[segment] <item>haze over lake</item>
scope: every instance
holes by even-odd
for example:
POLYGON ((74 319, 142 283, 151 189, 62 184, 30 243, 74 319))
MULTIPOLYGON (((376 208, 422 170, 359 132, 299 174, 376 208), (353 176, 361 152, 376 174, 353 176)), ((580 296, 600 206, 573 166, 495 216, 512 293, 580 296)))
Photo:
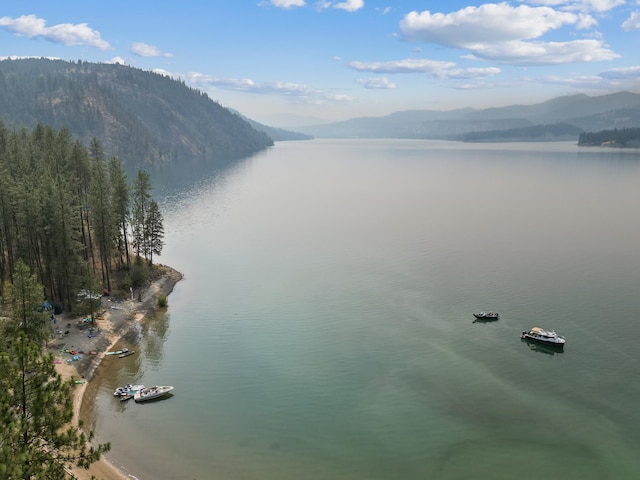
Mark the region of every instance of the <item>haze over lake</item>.
POLYGON ((98 440, 113 442, 108 458, 140 479, 312 480, 435 479, 640 479, 640 422, 637 342, 640 282, 640 153, 636 150, 578 148, 574 143, 481 144, 396 140, 317 140, 283 143, 223 171, 203 173, 179 187, 159 184, 167 241, 160 260, 186 275, 170 296, 168 314, 143 324, 135 357, 103 363, 92 417, 98 440), (112 397, 113 388, 126 382, 176 386, 171 398, 146 404, 120 403, 112 397), (556 330, 568 339, 563 353, 522 343, 519 332, 535 325, 556 330), (501 315, 497 322, 474 323, 473 312, 496 309, 501 315))

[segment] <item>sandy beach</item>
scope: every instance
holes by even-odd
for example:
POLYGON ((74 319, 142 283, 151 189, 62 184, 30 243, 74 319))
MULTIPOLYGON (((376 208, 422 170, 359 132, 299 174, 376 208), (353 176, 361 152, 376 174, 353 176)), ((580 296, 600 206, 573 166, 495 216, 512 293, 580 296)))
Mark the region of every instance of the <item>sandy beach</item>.
MULTIPOLYGON (((158 296, 169 295, 175 286, 183 277, 181 273, 167 266, 158 266, 163 272, 151 280, 144 288, 134 293, 133 298, 119 299, 109 296, 103 297, 100 311, 95 317, 95 326, 98 332, 90 333, 82 324, 83 317, 63 314, 56 317, 56 326, 62 333, 57 335, 49 347, 55 358, 56 370, 65 378, 73 378, 78 382, 73 392, 74 423, 77 424, 88 383, 95 378, 96 369, 108 351, 139 321, 154 314, 158 309, 158 296), (75 358, 71 351, 76 352, 75 358)), ((93 476, 98 479, 107 480, 117 480, 134 478, 127 475, 103 458, 98 462, 94 463, 89 470, 73 469, 73 475, 80 480, 88 480, 93 476)))

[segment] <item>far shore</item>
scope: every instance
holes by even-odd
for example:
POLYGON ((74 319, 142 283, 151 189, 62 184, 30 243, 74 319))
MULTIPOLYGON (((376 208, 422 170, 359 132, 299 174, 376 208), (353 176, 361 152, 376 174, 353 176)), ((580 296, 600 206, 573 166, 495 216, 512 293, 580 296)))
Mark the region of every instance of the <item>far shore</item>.
MULTIPOLYGON (((95 335, 82 328, 83 317, 64 315, 56 316, 56 326, 61 332, 50 344, 50 351, 54 354, 57 372, 65 379, 73 378, 78 382, 73 392, 74 425, 79 421, 82 402, 86 400, 85 395, 87 384, 95 379, 96 369, 104 357, 137 322, 156 313, 159 308, 158 299, 161 295, 168 296, 183 277, 181 273, 167 266, 156 265, 163 272, 145 287, 133 293, 129 299, 119 299, 108 296, 103 297, 101 311, 95 320, 97 331, 95 335), (77 352, 76 359, 70 351, 77 352)), ((87 470, 76 468, 71 472, 78 480, 90 480, 92 476, 101 480, 118 480, 135 478, 124 473, 103 457, 87 470)))

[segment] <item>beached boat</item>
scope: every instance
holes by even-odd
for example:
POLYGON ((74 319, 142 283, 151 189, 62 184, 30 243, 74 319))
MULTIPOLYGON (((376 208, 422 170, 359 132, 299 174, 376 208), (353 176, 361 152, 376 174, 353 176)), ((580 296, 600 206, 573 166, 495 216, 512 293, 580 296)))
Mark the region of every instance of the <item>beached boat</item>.
POLYGON ((120 355, 129 351, 128 348, 124 348, 116 351, 106 352, 105 355, 120 355))
POLYGON ((134 351, 126 351, 128 352, 124 352, 118 355, 119 358, 123 358, 134 354, 137 353, 134 351))
POLYGON ((473 315, 476 319, 485 320, 496 320, 499 318, 499 314, 495 312, 486 312, 482 311, 478 313, 474 313, 473 315))
POLYGON ((126 384, 125 386, 117 387, 113 394, 115 395, 113 396, 120 396, 120 397, 128 395, 133 395, 133 394, 146 387, 143 385, 138 385, 126 384))
POLYGON ((521 335, 522 339, 534 341, 548 346, 552 346, 558 348, 563 348, 566 341, 565 337, 559 335, 553 330, 548 330, 538 327, 533 327, 532 329, 523 331, 521 335))
POLYGON ((138 403, 154 399, 161 397, 165 395, 175 388, 172 386, 154 386, 152 387, 144 388, 138 391, 134 395, 134 401, 138 403))

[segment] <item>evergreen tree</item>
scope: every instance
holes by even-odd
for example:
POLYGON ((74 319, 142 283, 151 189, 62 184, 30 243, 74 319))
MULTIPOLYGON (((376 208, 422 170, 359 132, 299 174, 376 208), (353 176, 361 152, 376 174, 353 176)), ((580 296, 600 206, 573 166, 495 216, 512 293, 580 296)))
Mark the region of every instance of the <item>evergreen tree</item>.
POLYGON ((103 283, 110 292, 111 289, 110 270, 114 239, 116 236, 114 229, 113 215, 111 205, 112 192, 104 160, 102 147, 99 141, 94 138, 91 143, 90 149, 92 160, 92 178, 90 194, 90 202, 92 214, 92 229, 95 233, 96 244, 99 251, 100 265, 100 269, 103 283))
POLYGON ((20 333, 31 342, 42 347, 50 337, 50 330, 48 322, 49 314, 42 309, 44 301, 43 289, 37 280, 36 276, 31 274, 28 266, 21 260, 17 260, 13 281, 9 288, 9 303, 11 310, 11 319, 8 326, 15 336, 20 333))
POLYGON ((0 419, 2 431, 0 438, 0 480, 24 479, 45 479, 57 480, 67 477, 66 470, 73 465, 86 468, 110 448, 109 444, 100 445, 95 448, 89 445, 92 434, 87 438, 78 428, 71 425, 73 414, 71 390, 74 380, 65 381, 56 373, 52 354, 44 354, 39 335, 34 335, 34 331, 40 331, 41 324, 32 324, 31 308, 41 297, 42 288, 29 273, 24 262, 18 261, 14 277, 18 285, 10 290, 9 302, 13 306, 9 326, 2 325, 2 341, 0 345, 0 419))
POLYGON ((130 268, 130 262, 127 233, 130 214, 129 188, 124 170, 120 161, 117 157, 111 157, 109 164, 109 175, 112 185, 112 197, 111 202, 114 213, 114 219, 118 226, 118 231, 116 243, 120 258, 124 253, 127 268, 130 268))
POLYGON ((145 255, 147 251, 147 239, 145 229, 149 205, 151 201, 151 186, 149 173, 143 170, 139 170, 134 180, 133 185, 132 198, 133 202, 132 217, 133 243, 137 256, 145 255))
POLYGON ((157 202, 153 199, 149 205, 148 214, 146 220, 145 227, 147 242, 146 242, 150 264, 153 264, 153 254, 160 255, 162 251, 163 245, 164 233, 163 218, 157 202))

